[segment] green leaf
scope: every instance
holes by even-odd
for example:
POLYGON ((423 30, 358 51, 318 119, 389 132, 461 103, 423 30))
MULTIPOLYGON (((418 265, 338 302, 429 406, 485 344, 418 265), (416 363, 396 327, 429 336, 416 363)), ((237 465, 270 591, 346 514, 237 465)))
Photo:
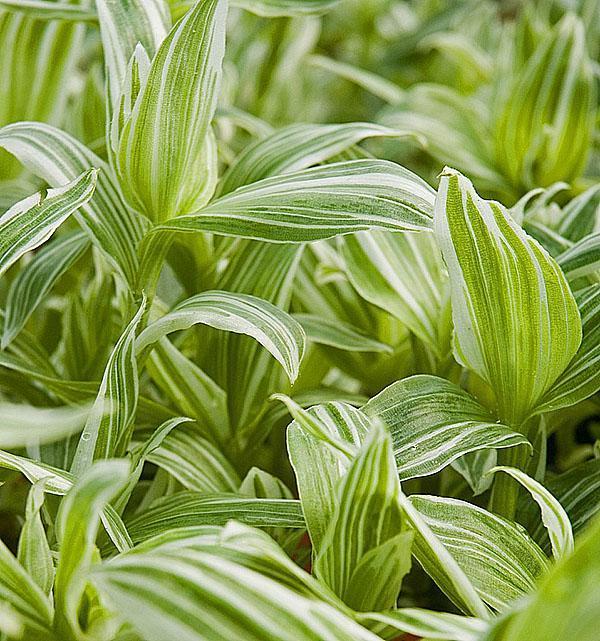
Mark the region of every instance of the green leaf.
POLYGON ((583 336, 581 345, 564 371, 540 401, 536 411, 538 413, 550 411, 573 405, 591 396, 600 389, 600 285, 593 285, 578 292, 576 298, 581 317, 583 336))
POLYGON ((54 580, 54 565, 50 548, 40 514, 44 501, 44 488, 45 480, 42 479, 31 486, 27 500, 24 524, 21 531, 18 548, 18 560, 40 588, 46 595, 50 594, 54 580))
POLYGON ((413 553, 419 563, 433 579, 437 585, 457 606, 463 612, 485 619, 489 618, 489 611, 475 585, 463 566, 447 547, 440 536, 440 530, 435 531, 431 525, 416 508, 408 497, 401 493, 400 500, 406 520, 415 533, 413 544, 413 553))
POLYGON ((281 527, 297 529, 303 529, 305 525, 299 501, 288 499, 262 499, 234 496, 225 494, 211 495, 196 492, 182 491, 170 496, 166 496, 156 501, 146 510, 126 521, 127 528, 135 543, 142 541, 173 528, 203 525, 224 525, 231 518, 256 527, 281 527))
POLYGON ((168 472, 182 484, 187 490, 206 493, 235 492, 239 488, 241 481, 231 464, 219 449, 202 435, 202 431, 195 424, 178 429, 167 436, 159 447, 148 455, 148 460, 168 472))
POLYGON ((91 169, 63 187, 48 190, 46 194, 38 193, 28 197, 11 207, 0 219, 0 276, 26 253, 38 247, 49 239, 59 226, 72 214, 89 200, 95 191, 97 170, 91 169))
POLYGON ((129 119, 125 122, 121 133, 117 158, 118 173, 127 198, 135 208, 153 220, 162 221, 193 210, 195 202, 204 187, 201 172, 196 179, 196 170, 204 163, 205 142, 215 110, 218 96, 225 39, 226 0, 199 0, 180 22, 175 25, 158 49, 150 67, 147 78, 140 90, 129 119))
POLYGON ((96 399, 79 441, 71 469, 74 476, 79 476, 90 467, 94 460, 122 456, 125 452, 130 440, 138 399, 138 375, 135 351, 135 334, 147 304, 143 301, 141 306, 120 337, 110 355, 96 399))
POLYGON ((87 420, 90 410, 90 406, 36 407, 23 404, 0 403, 0 448, 9 449, 36 445, 60 440, 81 431, 87 420))
POLYGON ((592 275, 600 269, 600 233, 595 233, 584 237, 562 253, 557 257, 557 261, 563 271, 571 282, 580 278, 592 275))
POLYGON ((92 565, 95 546, 94 544, 99 524, 101 511, 118 490, 125 482, 130 466, 124 461, 103 461, 94 465, 63 499, 57 521, 57 531, 60 545, 54 592, 56 609, 55 629, 62 639, 75 641, 81 638, 83 632, 79 617, 80 604, 86 585, 89 571, 92 565))
POLYGON ((446 333, 441 321, 442 311, 447 299, 447 278, 439 250, 432 234, 392 234, 380 232, 369 232, 345 237, 341 244, 341 253, 349 279, 362 297, 395 316, 437 353, 442 357, 449 347, 445 343, 446 333))
POLYGON ((123 201, 115 179, 107 164, 73 137, 48 125, 32 122, 10 124, 0 130, 0 147, 12 154, 30 171, 54 187, 58 187, 72 180, 91 167, 99 169, 96 189, 92 198, 75 216, 79 223, 107 259, 129 283, 134 283, 138 268, 137 245, 148 225, 148 221, 127 209, 123 201))
MULTIPOLYGON (((83 43, 85 29, 83 25, 40 21, 26 15, 8 12, 0 4, 0 36, 4 54, 0 63, 0 83, 3 88, 3 99, 0 104, 0 126, 22 120, 35 120, 58 125, 64 119, 70 92, 65 90, 65 85, 76 72, 77 63, 83 43)), ((0 161, 0 178, 16 178, 19 173, 18 164, 4 155, 0 161)), ((85 170, 99 165, 87 163, 72 175, 51 186, 57 187, 73 179, 85 170)))
POLYGON ((16 276, 10 285, 6 303, 4 328, 1 345, 2 349, 6 348, 27 322, 40 303, 60 278, 81 256, 90 245, 84 233, 76 232, 62 237, 44 246, 16 276))
POLYGON ((430 229, 434 194, 430 187, 414 174, 394 163, 378 160, 356 160, 316 167, 262 180, 240 188, 214 201, 204 208, 192 214, 181 216, 154 228, 153 232, 191 232, 208 231, 228 236, 235 236, 273 242, 307 242, 368 229, 386 229, 392 231, 421 230, 430 229))
POLYGON ((0 540, 0 599, 3 604, 8 604, 13 612, 17 614, 17 620, 34 639, 49 641, 54 638, 50 633, 53 613, 51 603, 44 593, 29 574, 13 555, 4 543, 0 540))
MULTIPOLYGON (((269 395, 274 392, 287 391, 289 386, 279 366, 257 342, 245 336, 219 332, 204 354, 204 361, 209 371, 226 392, 230 425, 242 449, 257 446, 262 434, 262 413, 269 395)), ((277 245, 241 240, 216 284, 218 288, 235 293, 255 296, 268 302, 285 311, 289 310, 290 300, 302 248, 295 245, 277 245)))
POLYGON ((222 291, 211 291, 201 293, 182 302, 169 313, 148 326, 140 335, 137 342, 138 354, 171 332, 187 329, 197 324, 203 324, 218 329, 251 336, 268 350, 283 367, 291 381, 296 379, 304 350, 304 333, 300 325, 287 314, 271 304, 256 297, 222 291))
POLYGON ((557 230, 560 235, 570 241, 575 242, 582 240, 584 237, 594 232, 596 226, 598 215, 598 208, 600 205, 600 184, 596 184, 574 198, 563 208, 562 216, 557 230))
MULTIPOLYGON (((452 556, 482 600, 494 609, 502 611, 514 600, 534 590, 536 581, 548 568, 547 558, 522 527, 471 504, 455 499, 430 496, 411 496, 410 501, 445 551, 452 556)), ((444 579, 443 557, 432 554, 432 550, 422 541, 421 534, 418 530, 415 535, 414 553, 418 561, 447 595, 461 607, 453 591, 444 579)))
POLYGON ((378 352, 391 353, 394 348, 376 340, 358 328, 342 321, 335 321, 323 318, 316 314, 297 313, 292 315, 294 319, 298 321, 305 331, 308 340, 314 343, 328 346, 347 351, 368 352, 378 352))
MULTIPOLYGON (((44 480, 44 488, 45 492, 61 496, 65 495, 73 486, 76 479, 72 474, 47 464, 12 454, 8 452, 0 451, 0 466, 21 472, 32 484, 44 480)), ((118 550, 128 549, 131 545, 127 532, 119 516, 110 505, 106 505, 101 515, 103 526, 118 550)))
POLYGON ((370 422, 364 414, 347 404, 338 402, 331 402, 316 406, 308 410, 308 418, 317 423, 312 430, 309 423, 296 420, 289 425, 287 431, 287 444, 289 457, 294 470, 304 516, 313 547, 318 552, 322 547, 327 529, 335 511, 337 487, 345 472, 349 469, 351 457, 362 444, 371 426, 370 422), (337 443, 342 442, 347 444, 348 454, 337 446, 331 447, 331 441, 337 443))
POLYGON ((314 570, 317 577, 324 582, 352 609, 362 611, 381 610, 393 607, 396 603, 404 575, 410 570, 412 533, 403 531, 402 514, 399 502, 400 486, 393 457, 390 437, 381 425, 373 425, 365 443, 350 465, 348 470, 337 488, 335 506, 314 563, 314 570))
POLYGON ((64 2, 49 0, 0 0, 0 8, 4 8, 8 10, 29 15, 37 19, 50 20, 85 21, 92 21, 96 19, 96 12, 89 8, 75 5, 64 2))
POLYGON ((488 629, 488 624, 481 619, 453 614, 416 608, 402 608, 397 610, 359 614, 357 620, 371 629, 376 629, 379 625, 391 628, 397 632, 402 632, 429 639, 434 639, 458 641, 480 641, 484 632, 488 629))
POLYGON ((401 480, 434 474, 465 454, 483 449, 511 447, 529 442, 523 435, 498 422, 492 413, 466 392, 451 382, 441 378, 428 375, 417 375, 394 383, 367 402, 361 410, 368 416, 380 418, 388 427, 392 433, 393 448, 401 480))
MULTIPOLYGON (((562 474, 545 480, 545 487, 559 502, 567 514, 575 536, 582 532, 593 518, 600 508, 600 459, 594 459, 576 466, 562 474)), ((534 510, 527 510, 525 523, 529 526, 533 538, 548 552, 551 548, 547 531, 543 523, 539 518, 539 510, 534 506, 534 510)))
POLYGON ((184 641, 230 641, 237 639, 260 641, 275 639, 282 641, 375 641, 379 638, 326 603, 301 596, 273 580, 229 560, 223 559, 205 551, 187 550, 179 551, 165 550, 117 558, 94 572, 94 580, 126 620, 130 621, 143 637, 149 641, 160 641, 173 636, 184 641))
POLYGON ((231 436, 227 406, 227 395, 207 374, 188 358, 167 339, 163 338, 155 346, 147 362, 147 370, 155 383, 169 398, 183 415, 196 419, 206 434, 210 434, 215 441, 222 442, 231 436))
POLYGON ((136 0, 124 3, 113 0, 97 0, 96 6, 102 39, 104 56, 107 68, 109 105, 111 112, 123 89, 130 59, 138 42, 143 46, 148 55, 152 58, 169 31, 171 24, 168 2, 161 0, 136 0))
POLYGON ((378 125, 366 123, 347 123, 330 125, 296 124, 280 128, 269 135, 246 147, 226 172, 220 186, 220 195, 227 194, 242 186, 270 177, 306 169, 312 166, 325 162, 343 151, 367 138, 400 136, 404 133, 378 125))
POLYGON ((447 167, 442 175, 436 204, 435 232, 449 271, 452 293, 452 307, 455 331, 455 350, 458 360, 485 380, 495 393, 499 418, 512 426, 519 426, 535 408, 543 396, 567 366, 581 343, 581 323, 576 303, 560 268, 538 243, 526 235, 500 204, 480 199, 469 180, 447 167))
POLYGON ((504 466, 498 466, 492 469, 490 473, 504 472, 511 476, 527 489, 540 508, 542 521, 548 532, 552 546, 553 556, 558 559, 573 552, 574 547, 573 532, 569 518, 565 510, 559 502, 543 485, 520 470, 515 468, 504 466))
POLYGON ((497 633, 488 637, 490 641, 560 641, 571 638, 581 641, 596 641, 598 634, 598 614, 600 606, 598 601, 597 578, 600 568, 600 520, 596 519, 590 526, 573 554, 562 559, 541 581, 537 591, 498 629, 497 633))
POLYGON ((495 125, 496 160, 514 184, 528 188, 549 185, 559 180, 572 182, 584 168, 595 120, 595 82, 590 62, 586 52, 585 34, 582 21, 572 13, 566 15, 546 36, 511 83, 507 81, 506 103, 500 106, 498 119, 495 125))

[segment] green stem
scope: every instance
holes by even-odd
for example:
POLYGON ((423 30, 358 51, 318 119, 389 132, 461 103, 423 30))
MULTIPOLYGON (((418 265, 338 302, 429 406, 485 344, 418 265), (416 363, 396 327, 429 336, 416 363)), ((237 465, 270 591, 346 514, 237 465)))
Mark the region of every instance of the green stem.
MULTIPOLYGON (((490 502, 490 510, 499 515, 514 521, 520 492, 520 484, 507 474, 496 474, 494 480, 490 502)), ((529 456, 529 451, 527 447, 523 445, 498 450, 498 465, 515 467, 526 472, 527 463, 529 456)))

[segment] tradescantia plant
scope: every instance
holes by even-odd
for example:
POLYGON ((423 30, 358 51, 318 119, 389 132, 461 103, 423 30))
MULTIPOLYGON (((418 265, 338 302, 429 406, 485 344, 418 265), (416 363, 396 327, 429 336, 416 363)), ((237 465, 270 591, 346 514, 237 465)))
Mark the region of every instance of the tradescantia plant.
POLYGON ((597 426, 600 383, 600 259, 597 105, 598 3, 582 1, 571 14, 562 3, 540 1, 506 14, 487 1, 461 3, 331 0, 98 0, 94 1, 0 0, 0 150, 0 639, 32 641, 393 641, 418 638, 452 641, 595 641, 600 617, 600 433, 597 426), (364 89, 391 104, 385 109, 364 96, 364 89))

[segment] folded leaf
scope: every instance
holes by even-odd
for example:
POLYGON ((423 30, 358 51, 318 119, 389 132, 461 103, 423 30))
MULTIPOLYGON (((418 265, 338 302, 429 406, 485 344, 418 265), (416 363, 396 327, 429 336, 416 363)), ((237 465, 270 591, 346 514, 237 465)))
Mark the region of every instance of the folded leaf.
POLYGON ((45 296, 65 272, 73 265, 89 246, 89 242, 84 233, 79 232, 64 236, 49 244, 39 251, 27 265, 19 272, 11 283, 6 301, 4 329, 1 346, 3 350, 21 330, 45 296))
POLYGON ((40 193, 32 195, 16 204, 0 217, 0 275, 26 253, 44 243, 68 217, 89 200, 95 191, 97 170, 91 169, 63 187, 48 190, 45 196, 40 193))
POLYGON ((62 639, 79 639, 83 633, 79 616, 80 603, 87 583, 87 575, 91 566, 95 547, 95 540, 100 520, 100 515, 103 508, 125 482, 130 467, 126 461, 105 461, 95 464, 66 496, 61 505, 57 521, 58 536, 60 543, 60 553, 54 590, 56 608, 55 629, 62 639))
POLYGON ((181 216, 155 228, 153 232, 190 232, 209 231, 219 234, 275 242, 307 242, 368 229, 386 229, 391 231, 422 230, 430 228, 434 195, 430 187, 414 174, 394 163, 378 160, 358 160, 332 164, 265 179, 240 188, 214 201, 204 208, 192 214, 181 216))
POLYGON ((432 234, 392 234, 380 232, 364 232, 344 238, 341 244, 341 252, 349 279, 360 294, 367 300, 395 316, 438 354, 443 357, 448 350, 447 340, 449 333, 445 329, 442 317, 442 310, 447 300, 447 278, 439 250, 432 234))
POLYGON ((137 246, 149 222, 139 215, 127 210, 112 172, 104 161, 73 137, 51 126, 35 122, 20 122, 3 127, 0 131, 0 147, 12 154, 30 171, 54 187, 58 187, 72 180, 91 167, 99 169, 96 187, 93 197, 76 215, 78 222, 107 259, 125 278, 127 282, 134 283, 138 267, 137 246))
POLYGON ((199 0, 189 12, 171 30, 158 49, 129 118, 122 128, 116 162, 121 183, 127 198, 133 207, 155 221, 162 221, 190 211, 203 185, 203 172, 195 173, 203 161, 205 141, 215 111, 219 90, 225 40, 226 0, 199 0))
POLYGON ((548 532, 554 557, 558 559, 573 552, 574 545, 572 528, 568 515, 560 503, 543 485, 520 470, 513 467, 499 466, 492 469, 490 473, 499 472, 505 472, 511 476, 527 489, 540 508, 542 521, 548 532))
POLYGON ((126 620, 130 621, 143 637, 149 641, 163 641, 173 635, 182 641, 264 641, 268 639, 291 641, 376 641, 377 637, 345 615, 324 602, 303 597, 275 581, 232 561, 220 558, 205 551, 184 550, 178 551, 167 550, 160 552, 151 552, 118 558, 94 571, 94 580, 126 620), (232 603, 237 604, 232 617, 232 603))
POLYGON ((365 443, 352 462, 337 489, 336 503, 314 563, 314 570, 317 577, 323 581, 352 609, 362 611, 376 611, 393 607, 397 600, 403 576, 409 571, 412 533, 403 531, 402 513, 399 503, 400 486, 393 457, 390 437, 381 425, 373 425, 365 443))
POLYGON ((536 413, 551 411, 573 405, 595 394, 600 388, 600 285, 593 285, 578 292, 576 298, 581 317, 583 336, 581 344, 579 348, 564 371, 558 378, 554 384, 546 393, 538 405, 536 413))
POLYGON ((398 467, 399 476, 402 480, 436 473, 464 454, 484 449, 510 447, 528 442, 524 436, 497 421, 492 413, 466 392, 451 382, 441 378, 427 375, 417 375, 394 383, 367 402, 361 410, 370 417, 379 417, 391 431, 394 453, 398 467))
POLYGON ((442 175, 436 204, 435 232, 450 275, 456 356, 462 364, 475 372, 489 384, 495 395, 500 419, 512 426, 519 426, 532 411, 569 363, 581 341, 581 323, 576 303, 560 268, 541 246, 525 234, 500 204, 482 199, 476 194, 470 181, 454 170, 446 169, 442 175))
POLYGON ((204 324, 214 328, 251 336, 267 349, 285 370, 291 381, 296 379, 304 350, 304 332, 298 323, 290 316, 273 305, 256 297, 222 291, 208 291, 190 298, 177 305, 172 311, 147 327, 140 335, 137 342, 138 354, 171 332, 189 328, 197 324, 204 324))
MULTIPOLYGON (((502 611, 514 600, 534 590, 537 578, 546 572, 548 565, 547 557, 520 526, 468 503, 454 499, 430 496, 411 496, 410 501, 441 545, 452 556, 468 578, 482 600, 494 609, 502 611)), ((439 582, 443 558, 434 556, 416 531, 414 554, 419 562, 445 592, 454 600, 453 591, 449 590, 445 581, 439 582)))
POLYGON ((203 525, 224 525, 231 518, 256 527, 281 527, 299 529, 304 528, 304 521, 299 501, 288 499, 260 499, 235 496, 224 494, 213 495, 184 491, 171 496, 166 496, 153 503, 149 509, 127 520, 126 524, 133 541, 139 542, 173 528, 203 525))
POLYGON ((94 460, 111 458, 124 455, 130 440, 138 399, 138 374, 135 353, 135 336, 137 328, 146 306, 144 301, 140 308, 119 338, 109 358, 95 402, 79 441, 71 469, 74 476, 79 476, 90 467, 94 460))
POLYGON ((316 431, 296 420, 289 425, 287 431, 287 444, 290 461, 294 469, 303 513, 314 550, 318 552, 323 544, 326 531, 335 511, 337 486, 350 465, 350 454, 355 453, 364 440, 371 426, 367 417, 358 410, 344 403, 334 402, 316 406, 307 411, 309 418, 317 422, 316 431), (339 447, 332 447, 330 442, 345 442, 348 453, 339 447), (319 431, 324 432, 326 438, 320 437, 319 431))

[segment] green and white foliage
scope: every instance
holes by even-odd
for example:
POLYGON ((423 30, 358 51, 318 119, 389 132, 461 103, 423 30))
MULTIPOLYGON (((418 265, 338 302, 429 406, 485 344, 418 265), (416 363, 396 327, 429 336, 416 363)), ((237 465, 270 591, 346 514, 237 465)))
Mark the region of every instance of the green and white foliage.
POLYGON ((538 0, 509 7, 489 0, 0 0, 0 641, 463 641, 597 641, 600 617, 598 509, 600 498, 600 166, 598 94, 600 2, 538 0))

